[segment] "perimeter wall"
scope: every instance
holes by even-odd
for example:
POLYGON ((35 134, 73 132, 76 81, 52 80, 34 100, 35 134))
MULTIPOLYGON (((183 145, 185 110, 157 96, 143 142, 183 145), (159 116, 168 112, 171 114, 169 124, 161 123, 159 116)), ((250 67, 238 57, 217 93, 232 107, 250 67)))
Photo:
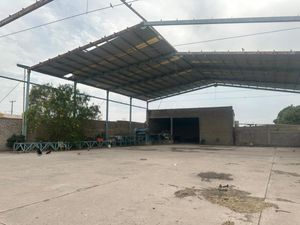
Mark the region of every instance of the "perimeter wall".
POLYGON ((21 133, 22 125, 22 119, 8 118, 0 118, 0 151, 2 150, 6 150, 6 140, 11 136, 14 134, 19 134, 21 133))
POLYGON ((241 127, 235 128, 235 141, 236 145, 243 146, 264 146, 287 147, 300 147, 300 125, 265 125, 267 126, 245 127, 241 127))
MULTIPOLYGON (((22 119, 0 118, 0 150, 7 150, 6 143, 7 139, 14 134, 20 134, 22 127, 22 119)), ((103 134, 105 131, 105 121, 95 121, 87 121, 84 128, 84 133, 86 137, 94 137, 99 134, 103 134)), ((109 134, 112 136, 122 135, 124 136, 129 135, 129 121, 109 121, 109 134)), ((47 128, 41 126, 36 133, 29 133, 28 136, 29 141, 47 140, 47 128)), ((132 122, 132 131, 136 128, 142 128, 146 125, 143 123, 132 122)))

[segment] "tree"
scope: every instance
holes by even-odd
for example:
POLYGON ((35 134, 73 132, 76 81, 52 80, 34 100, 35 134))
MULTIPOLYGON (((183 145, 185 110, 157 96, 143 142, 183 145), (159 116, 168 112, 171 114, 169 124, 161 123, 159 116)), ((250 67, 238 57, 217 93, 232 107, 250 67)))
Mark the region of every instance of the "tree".
POLYGON ((291 106, 285 108, 281 111, 279 113, 277 117, 278 118, 274 120, 275 125, 276 124, 288 124, 299 125, 300 123, 300 106, 295 106, 291 105, 291 106))
POLYGON ((49 84, 42 86, 34 86, 31 90, 29 98, 29 109, 26 113, 30 130, 35 131, 42 127, 47 130, 48 141, 72 141, 83 140, 84 136, 83 131, 83 126, 86 120, 99 119, 101 115, 99 107, 93 104, 89 104, 91 98, 76 90, 75 94, 76 98, 74 98, 74 90, 72 85, 61 85, 57 88, 53 88, 53 86, 49 84))

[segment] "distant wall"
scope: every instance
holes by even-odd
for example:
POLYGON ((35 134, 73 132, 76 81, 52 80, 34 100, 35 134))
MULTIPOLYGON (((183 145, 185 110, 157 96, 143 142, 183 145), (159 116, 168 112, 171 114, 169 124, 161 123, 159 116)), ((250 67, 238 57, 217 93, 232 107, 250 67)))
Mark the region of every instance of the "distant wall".
MULTIPOLYGON (((86 122, 83 129, 84 129, 84 135, 87 137, 96 137, 94 136, 104 134, 105 130, 105 121, 101 121, 91 120, 90 121, 86 121, 86 122)), ((129 122, 127 121, 110 121, 109 124, 109 135, 112 136, 120 135, 123 136, 130 135, 129 126, 129 122)), ((48 139, 47 132, 47 128, 43 127, 39 129, 34 133, 29 133, 28 138, 31 141, 41 140, 45 140, 48 139)), ((135 128, 141 128, 145 127, 145 124, 143 123, 132 122, 132 130, 133 132, 135 128)))
POLYGON ((0 118, 0 152, 1 150, 5 150, 7 149, 6 144, 6 140, 11 136, 14 134, 19 134, 21 133, 22 125, 22 119, 8 118, 0 118))
MULTIPOLYGON (((113 136, 118 135, 125 136, 130 134, 129 127, 129 122, 127 121, 117 121, 113 122, 109 122, 109 135, 113 136)), ((105 132, 105 121, 87 121, 87 122, 84 128, 85 132, 85 135, 89 137, 93 137, 98 134, 100 134, 105 132)), ((145 127, 145 123, 142 123, 132 122, 132 132, 133 132, 135 128, 143 128, 145 127)))
POLYGON ((289 147, 300 147, 300 126, 294 125, 265 125, 267 126, 247 127, 241 127, 235 128, 235 141, 236 145, 245 146, 253 145, 256 146, 266 146, 289 147))
MULTIPOLYGON (((14 134, 20 134, 22 127, 22 119, 6 118, 0 118, 0 150, 7 150, 6 143, 7 139, 14 134)), ((105 133, 105 121, 95 121, 91 120, 86 122, 84 129, 85 136, 90 137, 94 137, 99 134, 105 133)), ((109 121, 109 132, 110 136, 121 135, 125 136, 130 134, 129 129, 129 121, 109 121)), ((47 139, 47 128, 43 127, 37 130, 39 131, 33 133, 29 131, 28 138, 29 141, 35 141, 40 138, 44 140, 47 139)), ((143 123, 132 122, 132 132, 136 128, 142 128, 146 125, 143 123)))

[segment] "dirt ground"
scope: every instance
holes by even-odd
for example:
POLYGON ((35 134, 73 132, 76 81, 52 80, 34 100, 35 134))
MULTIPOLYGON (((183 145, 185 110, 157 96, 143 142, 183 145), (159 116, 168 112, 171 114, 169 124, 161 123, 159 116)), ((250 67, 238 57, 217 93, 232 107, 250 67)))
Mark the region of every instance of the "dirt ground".
POLYGON ((33 153, 24 154, 0 153, 0 225, 156 225, 220 225, 224 224, 237 225, 296 225, 300 223, 300 148, 258 148, 185 145, 172 145, 168 146, 150 146, 63 152, 55 152, 49 155, 44 155, 40 157, 33 153))

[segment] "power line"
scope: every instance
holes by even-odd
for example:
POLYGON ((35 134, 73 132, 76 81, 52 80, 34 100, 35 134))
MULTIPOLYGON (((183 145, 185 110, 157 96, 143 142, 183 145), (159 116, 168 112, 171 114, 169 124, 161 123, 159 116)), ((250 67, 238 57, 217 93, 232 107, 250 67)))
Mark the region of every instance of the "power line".
POLYGON ((254 33, 250 34, 240 35, 227 37, 212 39, 200 41, 195 42, 185 43, 174 45, 176 47, 191 45, 206 43, 220 41, 234 39, 242 38, 246 37, 250 37, 255 36, 269 34, 283 32, 288 31, 299 30, 300 28, 300 27, 295 27, 293 28, 289 28, 285 29, 275 30, 263 32, 254 33))
POLYGON ((7 95, 4 96, 0 101, 1 104, 14 90, 19 86, 21 82, 18 82, 20 83, 16 83, 18 84, 10 90, 7 95))
MULTIPOLYGON (((42 24, 35 26, 27 28, 17 31, 2 35, 0 35, 0 38, 2 38, 10 36, 28 31, 46 26, 60 22, 84 15, 94 13, 100 11, 101 11, 112 8, 117 7, 124 5, 123 3, 119 3, 119 4, 112 5, 105 7, 92 10, 77 14, 76 14, 66 17, 56 20, 42 24)), ((140 0, 131 0, 126 3, 131 3, 139 1, 140 0)))

